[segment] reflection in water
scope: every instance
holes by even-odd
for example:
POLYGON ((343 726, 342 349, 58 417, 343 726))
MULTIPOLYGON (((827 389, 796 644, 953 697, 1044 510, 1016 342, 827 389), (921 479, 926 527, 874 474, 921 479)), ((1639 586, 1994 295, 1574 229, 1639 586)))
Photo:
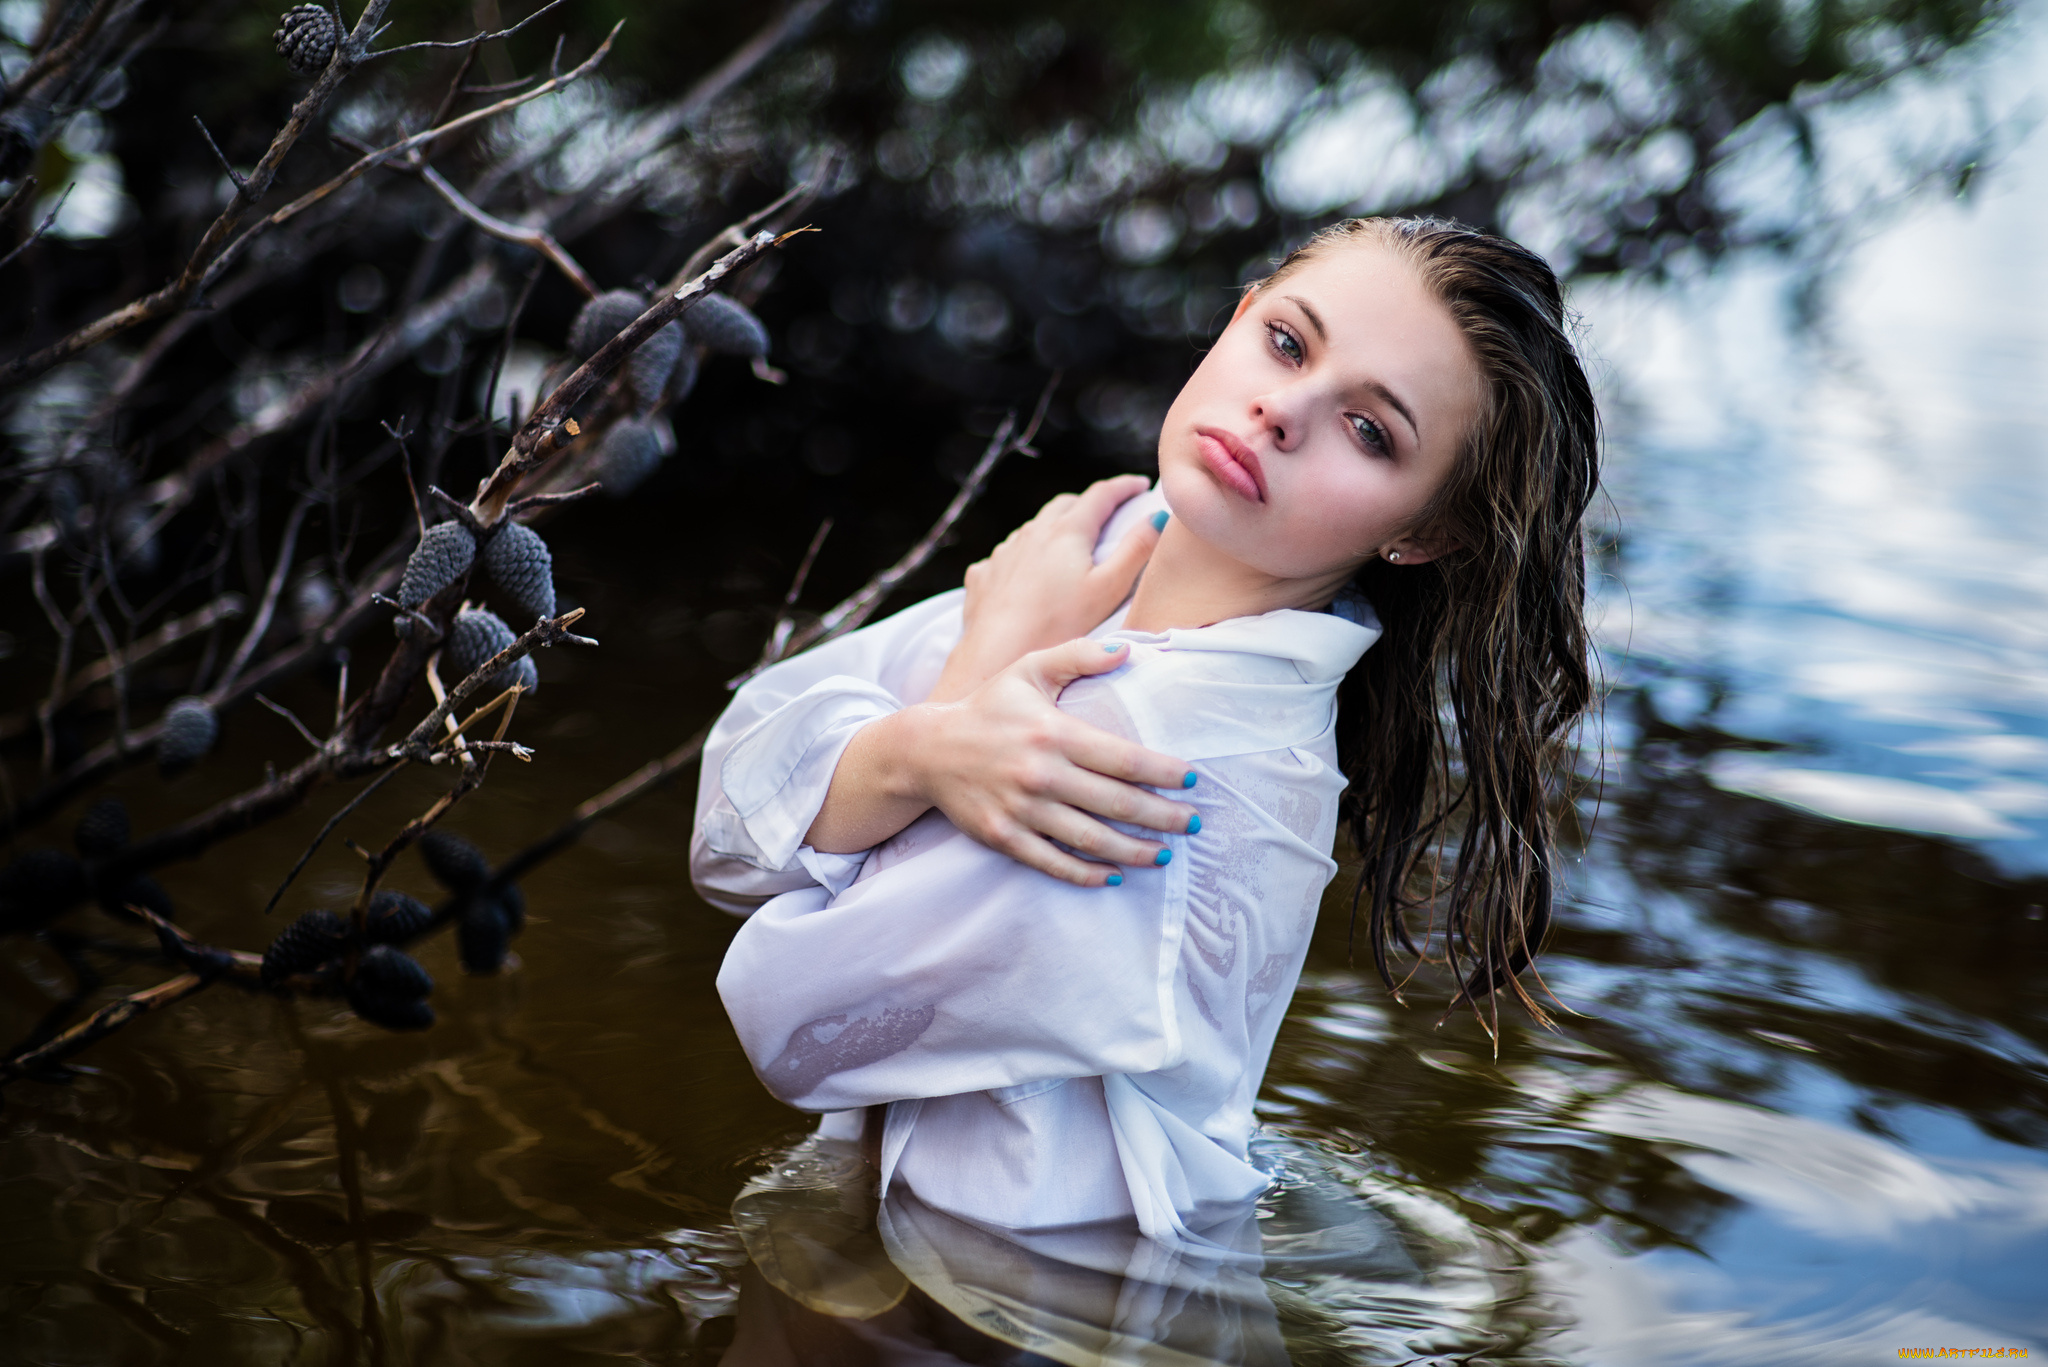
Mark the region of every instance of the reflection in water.
POLYGON ((1498 1338, 1485 1329, 1496 1297, 1481 1241, 1471 1227, 1443 1206, 1346 1166, 1338 1155, 1267 1132, 1254 1145, 1254 1159, 1276 1180, 1268 1195, 1171 1244, 1146 1238, 1127 1220, 1023 1234, 996 1232, 933 1209, 899 1183, 878 1206, 872 1196, 873 1171, 850 1143, 814 1138, 778 1159, 740 1193, 733 1216, 755 1271, 740 1300, 737 1337, 723 1361, 729 1367, 785 1363, 1061 1363, 1076 1367, 1215 1367, 1287 1363, 1412 1361, 1418 1354, 1474 1352, 1498 1338))

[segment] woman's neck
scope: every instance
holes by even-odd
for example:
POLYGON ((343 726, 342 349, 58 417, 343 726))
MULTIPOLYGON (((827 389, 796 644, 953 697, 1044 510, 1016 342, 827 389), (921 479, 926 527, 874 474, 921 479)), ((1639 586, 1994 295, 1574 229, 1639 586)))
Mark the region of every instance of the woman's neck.
POLYGON ((1123 624, 1126 629, 1155 635, 1176 628, 1192 628, 1288 608, 1318 610, 1328 607, 1348 577, 1348 571, 1318 579, 1283 579, 1258 570, 1214 548, 1176 521, 1169 522, 1145 569, 1123 624))

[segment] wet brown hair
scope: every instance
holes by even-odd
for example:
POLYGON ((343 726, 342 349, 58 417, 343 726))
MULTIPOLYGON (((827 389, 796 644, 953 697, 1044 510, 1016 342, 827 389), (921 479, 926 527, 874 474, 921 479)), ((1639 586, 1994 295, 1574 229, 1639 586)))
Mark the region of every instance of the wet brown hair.
POLYGON ((1443 485, 1413 527, 1419 539, 1455 542, 1457 549, 1417 566, 1369 560, 1353 582, 1375 607, 1385 632, 1339 687, 1338 760, 1349 780, 1341 816, 1362 863, 1353 903, 1353 932, 1363 900, 1374 966, 1399 997, 1391 953, 1441 955, 1462 984, 1454 1004, 1491 999, 1497 1026, 1497 991, 1506 986, 1541 1021, 1549 1017, 1516 976, 1533 961, 1549 926, 1555 883, 1555 803, 1566 768, 1567 735, 1591 704, 1582 522, 1598 482, 1598 422, 1592 390, 1572 341, 1559 282, 1543 258, 1506 239, 1438 218, 1350 219, 1318 232, 1252 288, 1263 290, 1316 257, 1356 244, 1374 244, 1402 256, 1452 316, 1477 359, 1486 403, 1443 485), (1409 914, 1427 909, 1432 931, 1418 948, 1409 914))

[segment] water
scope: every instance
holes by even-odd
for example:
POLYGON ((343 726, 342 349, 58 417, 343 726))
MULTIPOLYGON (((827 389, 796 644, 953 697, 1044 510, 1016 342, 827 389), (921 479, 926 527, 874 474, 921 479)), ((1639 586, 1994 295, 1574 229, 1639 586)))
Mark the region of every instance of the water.
MULTIPOLYGON (((1336 896, 1269 1074, 1263 1111, 1311 1184, 1334 1182, 1399 1226, 1426 1275, 1400 1296, 1355 1277, 1273 1282, 1279 1329, 1298 1362, 1398 1362, 1438 1353, 1607 1366, 1873 1362, 1909 1347, 2048 1347, 2048 616, 2048 321, 2039 225, 2048 214, 2048 139, 2033 136, 1975 179, 1964 199, 1926 192, 1832 252, 1737 260, 1700 277, 1581 288, 1576 298, 1604 367, 1613 455, 1600 635, 1615 693, 1586 763, 1600 777, 1545 980, 1573 1013, 1553 1035, 1509 1024, 1498 1054, 1470 1020, 1399 1007, 1347 963, 1336 896)), ((686 889, 687 794, 669 790, 626 811, 531 877, 522 972, 465 979, 445 936, 425 949, 442 1023, 419 1037, 377 1033, 332 1006, 211 993, 87 1053, 76 1085, 11 1087, 0 1146, 0 1362, 714 1362, 731 1334, 743 1252, 727 1212, 746 1179, 804 1129, 753 1081, 710 987, 730 926, 686 889)), ((564 521, 562 575, 605 642, 603 661, 551 659, 529 723, 537 769, 493 779, 455 822, 502 855, 710 714, 726 667, 701 649, 737 628, 658 573, 600 577, 564 521)), ((270 882, 332 807, 319 805, 238 843, 239 858, 165 874, 201 937, 257 946, 270 882)), ((245 784, 272 749, 250 722, 203 771, 168 788, 142 770, 119 781, 144 829, 245 784)), ((16 945, 0 961, 0 1025, 19 1035, 65 982, 53 955, 16 945)), ((432 799, 427 778, 407 775, 377 796, 350 830, 385 831, 432 799)), ((2048 61, 2035 24, 1982 76, 1997 99, 2048 61)), ((348 888, 351 857, 331 850, 307 872, 309 900, 348 888)), ((286 700, 317 715, 322 685, 309 679, 286 700)))

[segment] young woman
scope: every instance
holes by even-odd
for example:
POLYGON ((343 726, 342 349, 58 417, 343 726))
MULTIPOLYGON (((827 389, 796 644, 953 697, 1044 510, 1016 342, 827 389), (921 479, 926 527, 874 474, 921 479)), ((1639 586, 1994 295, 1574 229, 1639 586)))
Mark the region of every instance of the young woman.
POLYGON ((748 916, 720 972, 719 991, 762 1081, 792 1106, 828 1113, 819 1133, 870 1142, 884 1191, 905 1186, 925 1205, 991 1230, 1020 1232, 1130 1219, 1149 1238, 1190 1238, 1266 1185, 1246 1159, 1259 1081, 1307 949, 1341 814, 1359 853, 1372 954, 1390 983, 1389 948, 1416 950, 1403 914, 1421 905, 1474 1004, 1516 983, 1547 927, 1553 844, 1548 800, 1561 740, 1589 703, 1580 525, 1597 477, 1595 408, 1549 267, 1515 244, 1437 220, 1350 220, 1318 235, 1250 290, 1164 420, 1156 491, 1129 477, 1057 499, 949 592, 760 675, 741 690, 706 744, 692 857, 695 880, 709 901, 748 916))

